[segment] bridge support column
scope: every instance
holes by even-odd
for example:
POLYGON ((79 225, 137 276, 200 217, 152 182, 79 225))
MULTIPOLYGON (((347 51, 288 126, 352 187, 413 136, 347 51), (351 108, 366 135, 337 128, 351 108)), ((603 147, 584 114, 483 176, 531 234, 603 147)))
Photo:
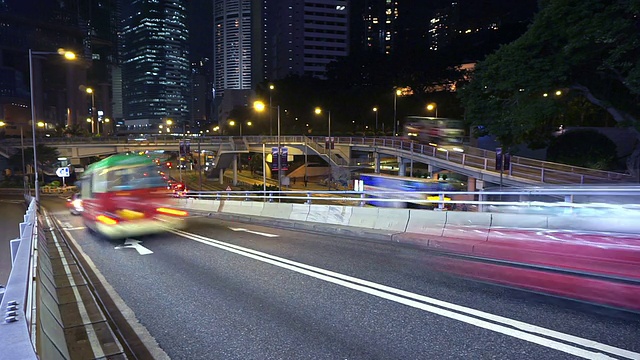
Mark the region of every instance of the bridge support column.
POLYGON ((238 166, 239 156, 238 154, 234 154, 233 158, 232 167, 233 174, 232 177, 232 184, 235 186, 237 186, 237 178, 238 166))
POLYGON ((224 170, 225 170, 224 168, 220 168, 219 171, 219 181, 220 185, 223 185, 224 183, 224 170))
MULTIPOLYGON (((476 190, 476 179, 473 177, 468 177, 467 180, 467 191, 470 192, 475 192, 476 190)), ((476 198, 474 194, 469 194, 467 195, 461 195, 453 197, 455 200, 466 201, 472 201, 476 198)), ((463 211, 468 211, 469 207, 470 208, 469 204, 458 204, 457 203, 456 208, 463 211)))
POLYGON ((374 160, 375 164, 374 169, 374 173, 379 174, 380 174, 380 153, 376 151, 375 153, 374 151, 374 160))
POLYGON ((398 157, 399 170, 398 175, 399 176, 406 176, 406 165, 404 159, 400 157, 398 157))

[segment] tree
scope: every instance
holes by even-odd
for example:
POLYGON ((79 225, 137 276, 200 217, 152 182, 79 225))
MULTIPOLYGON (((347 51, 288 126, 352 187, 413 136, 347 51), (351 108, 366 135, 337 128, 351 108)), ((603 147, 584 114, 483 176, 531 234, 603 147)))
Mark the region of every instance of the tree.
POLYGON ((617 147, 613 141, 604 135, 594 130, 583 129, 569 131, 559 136, 552 141, 547 151, 547 156, 548 160, 566 164, 603 170, 611 170, 616 167, 617 147))
MULTIPOLYGON (((56 148, 50 147, 41 144, 37 144, 37 158, 39 164, 50 164, 56 161, 59 156, 59 152, 56 148)), ((22 163, 22 151, 18 151, 10 157, 8 161, 12 168, 21 169, 22 163)), ((24 153, 25 158, 24 161, 25 165, 33 165, 33 147, 25 148, 24 153)))
MULTIPOLYGON (((494 134, 506 149, 517 143, 530 143, 541 138, 550 139, 554 121, 566 108, 565 96, 569 91, 572 96, 582 97, 608 114, 620 125, 638 129, 640 112, 640 33, 637 19, 640 14, 640 0, 547 0, 540 3, 541 9, 525 34, 510 44, 501 46, 497 51, 478 64, 470 82, 461 90, 460 94, 467 118, 479 128, 477 134, 494 134), (556 91, 560 91, 561 96, 555 96, 556 91)), ((637 172, 640 147, 637 147, 628 162, 629 170, 637 172)))

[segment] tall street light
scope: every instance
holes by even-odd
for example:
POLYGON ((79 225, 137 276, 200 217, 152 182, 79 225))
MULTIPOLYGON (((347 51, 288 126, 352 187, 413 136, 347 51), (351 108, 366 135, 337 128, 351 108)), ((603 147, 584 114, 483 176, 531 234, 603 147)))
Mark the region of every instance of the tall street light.
MULTIPOLYGON (((280 107, 279 105, 275 107, 277 110, 277 155, 278 177, 278 190, 282 192, 281 183, 282 174, 281 157, 281 149, 280 134, 281 130, 280 113, 280 107)), ((254 109, 259 112, 263 112, 266 107, 264 103, 260 101, 256 101, 254 104, 254 109)), ((272 108, 270 105, 270 112, 272 108)))
POLYGON ((428 111, 434 111, 435 109, 435 117, 438 118, 438 108, 436 103, 432 103, 428 104, 427 107, 426 107, 428 111))
POLYGON ((396 136, 397 130, 397 97, 402 95, 402 91, 400 89, 396 89, 394 93, 394 109, 393 128, 393 136, 396 136))
POLYGON ((275 87, 273 84, 270 84, 269 87, 269 109, 270 107, 269 113, 269 117, 270 123, 269 121, 270 136, 273 136, 272 131, 272 114, 271 109, 273 108, 272 105, 272 94, 275 87))
POLYGON ((377 136, 378 128, 378 108, 374 106, 373 111, 375 114, 375 132, 377 136))
MULTIPOLYGON (((332 174, 332 166, 331 149, 333 145, 333 142, 331 136, 331 111, 327 109, 328 119, 328 146, 327 146, 329 161, 329 189, 331 188, 332 174)), ((322 114, 322 110, 320 107, 316 107, 314 111, 316 115, 320 115, 322 114)))
MULTIPOLYGON (((238 121, 239 131, 239 136, 242 137, 242 122, 240 121, 238 121)), ((235 126, 236 122, 237 121, 231 120, 229 120, 229 125, 231 126, 235 126)), ((248 126, 252 126, 252 122, 251 121, 247 121, 246 124, 248 126)))
POLYGON ((98 135, 100 134, 99 123, 98 125, 97 120, 95 117, 96 112, 95 101, 95 93, 93 89, 89 87, 90 88, 86 88, 86 93, 90 94, 91 96, 91 101, 92 105, 91 110, 91 117, 92 133, 96 133, 98 135))
POLYGON ((36 146, 36 114, 35 107, 34 84, 33 61, 33 55, 45 55, 58 54, 64 56, 65 59, 70 60, 76 59, 76 55, 72 52, 66 51, 64 49, 60 49, 56 52, 52 52, 34 51, 30 48, 28 52, 29 61, 31 106, 32 124, 32 138, 33 146, 34 168, 34 185, 36 204, 40 203, 39 185, 36 146))

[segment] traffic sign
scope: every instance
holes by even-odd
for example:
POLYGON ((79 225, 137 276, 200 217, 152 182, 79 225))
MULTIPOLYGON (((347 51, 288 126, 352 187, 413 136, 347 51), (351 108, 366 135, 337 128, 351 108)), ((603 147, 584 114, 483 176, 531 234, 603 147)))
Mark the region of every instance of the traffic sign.
POLYGON ((70 174, 69 167, 61 167, 56 170, 56 174, 58 177, 65 178, 70 176, 70 174))

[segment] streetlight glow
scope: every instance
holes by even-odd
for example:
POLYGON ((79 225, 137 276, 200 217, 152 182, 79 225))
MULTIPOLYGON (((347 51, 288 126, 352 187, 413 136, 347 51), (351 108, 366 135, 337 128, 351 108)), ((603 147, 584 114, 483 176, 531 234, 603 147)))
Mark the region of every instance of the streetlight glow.
POLYGON ((261 112, 265 110, 265 104, 261 101, 255 101, 254 104, 254 109, 259 112, 261 112))
POLYGON ((426 107, 427 110, 430 111, 434 111, 435 109, 435 116, 437 119, 438 115, 438 108, 436 103, 429 103, 426 107))
MULTIPOLYGON (((331 148, 333 144, 333 142, 331 136, 331 111, 327 109, 328 119, 328 142, 325 143, 328 155, 329 175, 329 189, 331 189, 332 173, 331 152, 331 148)), ((322 114, 322 110, 319 106, 314 109, 315 114, 320 115, 322 114)))
MULTIPOLYGON (((277 109, 277 153, 278 175, 278 190, 282 192, 281 181, 282 176, 281 151, 281 143, 280 138, 281 128, 280 105, 275 107, 277 109)), ((255 101, 253 105, 256 111, 261 112, 265 110, 266 106, 262 101, 255 101)), ((266 191, 266 178, 263 185, 263 191, 267 192, 266 191)), ((270 115, 273 108, 270 103, 269 107, 270 115)), ((265 172, 263 170, 263 178, 265 172)))

